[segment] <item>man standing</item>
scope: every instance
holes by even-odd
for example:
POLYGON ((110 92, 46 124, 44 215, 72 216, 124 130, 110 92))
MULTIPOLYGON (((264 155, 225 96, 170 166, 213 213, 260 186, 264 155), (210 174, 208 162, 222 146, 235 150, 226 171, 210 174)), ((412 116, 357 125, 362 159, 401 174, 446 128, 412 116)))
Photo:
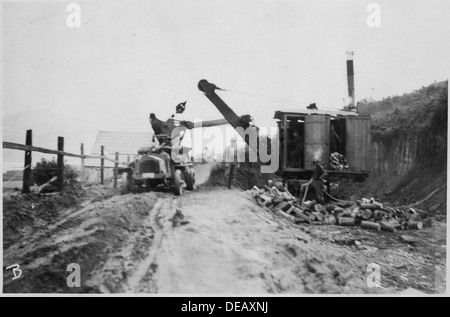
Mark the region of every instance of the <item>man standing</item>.
POLYGON ((287 142, 288 150, 289 153, 290 151, 289 158, 290 162, 289 163, 289 167, 293 167, 295 168, 302 167, 302 161, 301 163, 303 152, 303 142, 301 137, 299 133, 300 132, 296 130, 293 134, 293 138, 287 142))
POLYGON ((226 158, 226 162, 225 177, 227 180, 227 185, 230 190, 236 175, 236 171, 238 166, 237 161, 237 145, 236 138, 232 137, 230 140, 230 145, 226 148, 226 152, 225 154, 226 158))
POLYGON ((324 184, 324 178, 328 175, 324 168, 317 159, 312 159, 312 163, 314 167, 311 179, 306 183, 301 185, 300 192, 300 199, 303 199, 304 193, 307 189, 313 189, 315 194, 315 198, 318 203, 323 205, 325 204, 323 196, 324 184))

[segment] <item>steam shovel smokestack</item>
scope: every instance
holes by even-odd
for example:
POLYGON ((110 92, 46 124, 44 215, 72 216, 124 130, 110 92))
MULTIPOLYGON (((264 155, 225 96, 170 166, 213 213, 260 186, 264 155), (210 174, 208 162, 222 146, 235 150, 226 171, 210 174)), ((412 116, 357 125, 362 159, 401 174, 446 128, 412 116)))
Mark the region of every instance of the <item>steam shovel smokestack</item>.
POLYGON ((352 51, 348 51, 347 54, 347 62, 346 60, 347 66, 347 74, 348 92, 349 102, 348 106, 348 110, 355 111, 356 111, 355 98, 354 77, 353 58, 354 52, 352 51))

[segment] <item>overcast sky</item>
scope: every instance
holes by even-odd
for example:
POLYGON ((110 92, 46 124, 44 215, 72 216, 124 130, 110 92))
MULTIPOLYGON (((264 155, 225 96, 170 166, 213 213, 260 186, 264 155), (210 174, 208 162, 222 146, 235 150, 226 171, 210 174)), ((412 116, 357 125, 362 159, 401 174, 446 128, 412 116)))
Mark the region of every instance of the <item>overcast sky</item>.
MULTIPOLYGON (((36 122, 30 123, 30 116, 39 112, 59 120, 62 128, 54 132, 73 140, 77 149, 81 141, 93 145, 97 130, 130 131, 150 131, 148 116, 151 111, 164 120, 172 114, 177 103, 188 100, 184 118, 221 119, 219 111, 197 89, 197 81, 204 78, 224 88, 240 92, 219 93, 237 114, 252 114, 259 126, 273 126, 273 112, 278 109, 303 108, 315 101, 319 108, 342 108, 347 93, 345 51, 354 50, 356 99, 384 97, 411 91, 434 82, 447 79, 450 66, 450 23, 448 19, 450 0, 422 0, 383 1, 345 0, 340 1, 246 0, 176 0, 106 1, 91 0, 86 1, 40 1, 33 3, 3 2, 2 11, 3 84, 2 97, 3 119, 14 118, 19 134, 25 126, 32 126, 36 135, 49 133, 47 121, 45 129, 36 122), (72 2, 80 3, 81 9, 81 27, 68 28, 66 5, 72 2), (381 10, 381 27, 370 28, 367 24, 367 5, 372 2, 379 3, 381 10)), ((9 122, 8 131, 16 127, 9 122)))

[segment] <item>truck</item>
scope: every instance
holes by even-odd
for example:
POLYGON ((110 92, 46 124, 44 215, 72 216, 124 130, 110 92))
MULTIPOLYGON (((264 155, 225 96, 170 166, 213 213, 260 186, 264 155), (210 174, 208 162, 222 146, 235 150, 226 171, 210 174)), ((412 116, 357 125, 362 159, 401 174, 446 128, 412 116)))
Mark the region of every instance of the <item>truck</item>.
MULTIPOLYGON (((172 117, 165 121, 159 120, 152 112, 149 119, 155 134, 153 138, 158 140, 159 146, 145 147, 139 149, 136 158, 124 167, 119 168, 119 173, 121 173, 121 190, 122 194, 133 192, 147 191, 159 188, 172 189, 175 195, 182 195, 184 188, 188 190, 196 190, 194 165, 189 153, 191 149, 180 145, 186 131, 194 128, 194 124, 189 121, 177 120, 172 117)), ((225 119, 220 119, 216 120, 202 121, 202 127, 209 127, 223 125, 230 123, 225 119)), ((248 121, 249 115, 238 118, 243 122, 248 121)))

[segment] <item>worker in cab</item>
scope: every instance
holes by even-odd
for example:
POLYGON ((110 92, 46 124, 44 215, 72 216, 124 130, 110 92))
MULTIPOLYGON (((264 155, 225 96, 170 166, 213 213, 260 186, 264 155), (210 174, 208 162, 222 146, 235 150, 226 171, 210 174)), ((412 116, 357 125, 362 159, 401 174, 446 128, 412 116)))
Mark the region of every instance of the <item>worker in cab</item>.
POLYGON ((325 203, 323 195, 324 189, 324 183, 326 182, 325 178, 327 175, 327 173, 323 166, 319 163, 318 159, 313 159, 312 162, 313 167, 312 178, 306 183, 301 185, 300 192, 300 199, 302 199, 306 193, 306 189, 311 190, 311 188, 314 192, 317 203, 324 205, 325 203))
POLYGON ((301 159, 303 152, 303 141, 298 130, 293 131, 293 136, 287 143, 289 155, 289 166, 292 167, 297 168, 301 167, 301 159))

